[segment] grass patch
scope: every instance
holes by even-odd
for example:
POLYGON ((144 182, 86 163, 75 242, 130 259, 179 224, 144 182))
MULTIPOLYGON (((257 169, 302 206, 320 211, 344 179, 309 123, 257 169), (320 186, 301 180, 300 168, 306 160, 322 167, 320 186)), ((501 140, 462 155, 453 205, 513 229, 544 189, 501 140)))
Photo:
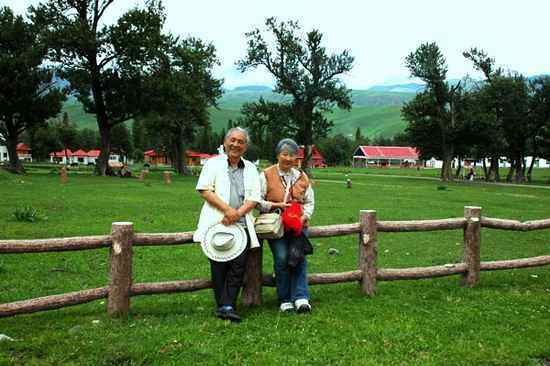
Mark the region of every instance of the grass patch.
MULTIPOLYGON (((245 364, 347 364, 374 365, 416 364, 428 365, 451 364, 540 364, 550 353, 550 272, 548 267, 529 269, 481 273, 480 286, 472 289, 458 287, 458 276, 429 280, 385 282, 379 284, 379 294, 372 298, 362 297, 356 284, 311 286, 313 313, 307 317, 278 313, 274 288, 264 289, 264 304, 261 308, 241 309, 244 322, 236 326, 213 318, 213 297, 211 291, 169 295, 133 297, 129 322, 109 320, 106 316, 106 304, 100 301, 53 311, 0 319, 0 332, 14 338, 13 342, 0 342, 0 365, 116 365, 245 364)), ((113 221, 133 221, 136 232, 169 232, 194 230, 201 202, 194 190, 197 177, 174 177, 172 186, 164 185, 161 172, 151 172, 145 181, 75 174, 63 186, 56 175, 32 173, 21 179, 5 180, 1 186, 0 215, 0 239, 60 237, 107 234, 113 221), (33 226, 10 218, 13 207, 32 206, 50 218, 33 226)), ((550 195, 547 189, 449 183, 446 190, 438 190, 438 181, 352 173, 353 189, 345 188, 345 173, 334 169, 316 170, 315 188, 316 204, 312 225, 357 222, 359 209, 376 209, 381 220, 431 219, 463 216, 463 205, 480 205, 485 216, 524 220, 550 218, 550 195)), ((0 255, 0 303, 102 286, 107 283, 108 249, 77 252, 0 255)), ((433 265, 459 261, 462 253, 462 231, 419 233, 381 233, 379 239, 379 266, 384 267, 405 267, 433 265)), ((208 263, 197 246, 137 247, 134 251, 134 282, 163 281, 209 277, 208 263)), ((482 234, 482 260, 507 259, 550 254, 550 231, 518 233, 483 229, 482 234)), ((357 236, 313 239, 315 254, 309 260, 309 272, 331 272, 352 270, 357 266, 357 236), (329 255, 329 248, 337 248, 341 255, 329 255)), ((264 271, 271 272, 271 253, 264 248, 264 271)))

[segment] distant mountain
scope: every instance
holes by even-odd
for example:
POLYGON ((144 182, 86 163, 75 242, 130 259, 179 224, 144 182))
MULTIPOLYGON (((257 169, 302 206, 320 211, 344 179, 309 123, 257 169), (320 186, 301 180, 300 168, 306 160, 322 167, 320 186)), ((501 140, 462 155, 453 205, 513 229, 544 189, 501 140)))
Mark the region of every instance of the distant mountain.
POLYGON ((272 91, 272 88, 262 85, 249 85, 247 86, 240 86, 235 88, 230 91, 234 92, 268 92, 272 91))
POLYGON ((368 91, 375 92, 398 93, 413 93, 415 94, 425 89, 425 84, 413 83, 408 83, 406 84, 382 85, 376 85, 367 89, 368 91))

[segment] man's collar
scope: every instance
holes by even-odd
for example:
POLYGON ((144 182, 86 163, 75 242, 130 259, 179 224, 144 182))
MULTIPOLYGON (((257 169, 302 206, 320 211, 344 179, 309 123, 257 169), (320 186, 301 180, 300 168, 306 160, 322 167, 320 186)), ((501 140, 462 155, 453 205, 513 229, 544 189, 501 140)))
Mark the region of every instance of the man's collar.
MULTIPOLYGON (((241 157, 237 165, 237 168, 244 169, 245 165, 243 160, 241 157)), ((229 159, 230 158, 227 158, 227 162, 229 167, 231 167, 231 163, 229 159)))

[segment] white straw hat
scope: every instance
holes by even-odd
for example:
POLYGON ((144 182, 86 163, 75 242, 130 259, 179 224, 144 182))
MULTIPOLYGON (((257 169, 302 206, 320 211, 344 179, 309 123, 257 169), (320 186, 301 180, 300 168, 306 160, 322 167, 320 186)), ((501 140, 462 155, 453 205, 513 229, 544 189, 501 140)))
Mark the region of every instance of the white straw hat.
POLYGON ((243 226, 236 224, 226 226, 220 223, 209 228, 205 235, 204 239, 201 243, 201 247, 205 255, 212 260, 220 262, 226 262, 236 258, 246 249, 247 243, 247 236, 243 226))

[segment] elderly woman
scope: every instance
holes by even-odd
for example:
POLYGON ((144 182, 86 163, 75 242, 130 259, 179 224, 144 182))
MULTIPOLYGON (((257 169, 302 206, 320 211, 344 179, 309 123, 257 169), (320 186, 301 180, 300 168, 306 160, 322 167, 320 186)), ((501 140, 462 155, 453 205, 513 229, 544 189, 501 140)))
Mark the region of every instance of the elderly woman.
MULTIPOLYGON (((296 158, 298 147, 297 143, 291 139, 283 139, 276 145, 277 164, 266 168, 260 175, 261 190, 260 211, 265 212, 271 212, 277 210, 283 210, 293 202, 297 202, 303 205, 303 213, 302 220, 305 232, 314 209, 314 194, 307 175, 295 168, 296 158)), ((307 262, 305 258, 292 269, 288 267, 289 249, 289 238, 288 234, 279 239, 268 240, 274 259, 274 269, 276 277, 277 291, 281 312, 295 311, 302 313, 312 311, 309 302, 309 293, 307 281, 307 262)))

